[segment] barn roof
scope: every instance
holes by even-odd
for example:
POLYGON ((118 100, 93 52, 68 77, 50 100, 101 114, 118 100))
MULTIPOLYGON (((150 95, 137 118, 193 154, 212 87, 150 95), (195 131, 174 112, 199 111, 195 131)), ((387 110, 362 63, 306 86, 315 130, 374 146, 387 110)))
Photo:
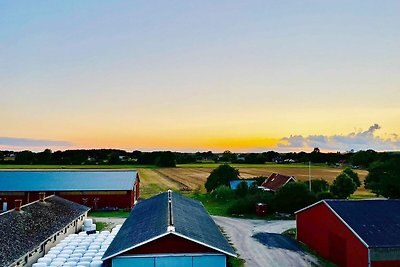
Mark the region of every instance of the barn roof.
POLYGON ((298 213, 310 208, 319 203, 325 203, 330 209, 367 247, 375 248, 396 247, 400 247, 400 200, 376 199, 370 199, 366 200, 324 200, 295 213, 298 213))
POLYGON ((255 180, 247 179, 240 179, 238 180, 234 180, 230 181, 230 187, 232 190, 236 190, 239 184, 244 181, 245 182, 246 182, 248 187, 250 187, 253 183, 257 183, 256 182, 255 180))
POLYGON ((137 175, 137 171, 0 171, 0 191, 83 191, 99 191, 122 190, 132 190, 137 175))
POLYGON ((291 180, 295 181, 295 179, 293 176, 289 176, 283 175, 277 173, 273 173, 269 178, 267 178, 261 186, 266 188, 272 191, 276 191, 279 189, 291 180))
POLYGON ((57 196, 49 196, 44 202, 38 201, 22 206, 20 213, 14 210, 6 212, 0 215, 0 244, 4 244, 0 248, 0 266, 8 266, 19 259, 27 253, 35 249, 42 243, 65 227, 74 220, 86 213, 89 209, 88 207, 66 200, 57 196))
POLYGON ((236 256, 236 253, 222 234, 212 218, 208 214, 203 205, 199 202, 176 193, 172 192, 164 192, 149 199, 139 202, 133 209, 130 215, 127 219, 103 256, 103 261, 138 247, 169 234, 173 234, 196 243, 206 246, 227 255, 236 256), (169 205, 169 199, 171 199, 171 208, 169 205))

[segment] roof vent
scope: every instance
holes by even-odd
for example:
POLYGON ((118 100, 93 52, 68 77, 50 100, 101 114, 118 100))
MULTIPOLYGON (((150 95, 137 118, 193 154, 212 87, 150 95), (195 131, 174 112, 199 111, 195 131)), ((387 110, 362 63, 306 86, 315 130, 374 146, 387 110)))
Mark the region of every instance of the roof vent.
POLYGON ((174 232, 175 230, 173 218, 172 205, 172 190, 168 190, 168 224, 167 231, 170 232, 174 232))

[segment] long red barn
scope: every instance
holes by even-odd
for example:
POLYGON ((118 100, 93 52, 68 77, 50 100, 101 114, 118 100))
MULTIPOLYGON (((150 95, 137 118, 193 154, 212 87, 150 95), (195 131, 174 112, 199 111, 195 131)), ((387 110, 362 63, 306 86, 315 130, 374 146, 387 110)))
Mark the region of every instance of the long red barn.
POLYGON ((137 171, 0 171, 0 210, 6 210, 14 208, 14 201, 17 199, 22 199, 23 203, 28 203, 39 199, 39 193, 44 192, 48 195, 53 194, 86 206, 96 209, 131 209, 139 197, 140 192, 139 188, 140 180, 137 171))

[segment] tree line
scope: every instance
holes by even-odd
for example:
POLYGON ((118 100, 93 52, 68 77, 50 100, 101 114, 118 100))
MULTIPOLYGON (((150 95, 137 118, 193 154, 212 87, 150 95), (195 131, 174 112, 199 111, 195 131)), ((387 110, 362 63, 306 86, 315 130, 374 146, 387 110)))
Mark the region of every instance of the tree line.
POLYGON ((178 164, 184 164, 202 162, 206 162, 246 164, 263 164, 267 162, 273 162, 281 164, 288 164, 296 162, 301 163, 321 163, 329 165, 346 164, 354 168, 368 168, 373 162, 386 162, 399 154, 384 152, 378 152, 370 150, 354 152, 350 151, 345 153, 323 153, 316 147, 312 152, 299 152, 279 153, 275 151, 269 151, 258 153, 234 153, 230 151, 225 151, 222 153, 215 153, 211 151, 190 153, 164 151, 144 152, 136 150, 134 151, 128 151, 116 149, 100 149, 53 151, 47 149, 41 152, 23 151, 0 151, 0 164, 38 164, 42 165, 46 164, 65 165, 98 164, 129 164, 152 165, 172 167, 178 164))

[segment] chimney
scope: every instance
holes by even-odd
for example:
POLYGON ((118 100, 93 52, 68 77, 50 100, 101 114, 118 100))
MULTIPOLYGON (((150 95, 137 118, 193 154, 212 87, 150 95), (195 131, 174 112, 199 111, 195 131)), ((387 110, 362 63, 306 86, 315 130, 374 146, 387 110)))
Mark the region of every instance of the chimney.
POLYGON ((39 200, 40 202, 44 202, 45 200, 46 193, 44 192, 40 192, 39 195, 39 200))
POLYGON ((20 210, 21 212, 22 199, 16 199, 15 202, 15 209, 14 207, 15 211, 19 212, 20 210))

